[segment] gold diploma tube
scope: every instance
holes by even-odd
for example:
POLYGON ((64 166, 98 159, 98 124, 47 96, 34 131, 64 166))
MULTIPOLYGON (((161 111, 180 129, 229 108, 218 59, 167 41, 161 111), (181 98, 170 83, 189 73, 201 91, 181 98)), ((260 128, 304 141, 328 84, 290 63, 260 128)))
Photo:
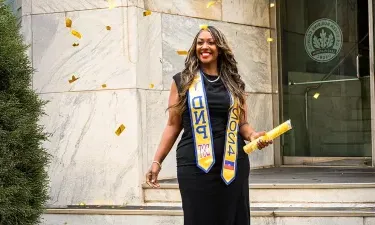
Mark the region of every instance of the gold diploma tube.
POLYGON ((257 144, 258 140, 268 141, 273 140, 285 133, 291 129, 292 129, 291 120, 289 119, 275 128, 265 134, 264 136, 260 137, 244 146, 243 148, 246 153, 249 154, 254 151, 258 149, 257 144))

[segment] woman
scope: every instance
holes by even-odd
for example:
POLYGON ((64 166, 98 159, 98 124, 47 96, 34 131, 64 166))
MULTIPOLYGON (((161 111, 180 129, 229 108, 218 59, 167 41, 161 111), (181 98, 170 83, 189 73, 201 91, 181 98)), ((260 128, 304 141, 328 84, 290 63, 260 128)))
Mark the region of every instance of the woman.
MULTIPOLYGON (((169 118, 150 169, 146 175, 146 180, 149 185, 155 188, 159 187, 157 176, 161 169, 161 165, 182 130, 185 129, 177 148, 177 175, 182 201, 184 216, 184 225, 241 225, 250 224, 249 191, 249 178, 250 167, 247 155, 243 150, 244 140, 252 141, 265 134, 265 132, 256 132, 247 122, 247 109, 245 99, 245 85, 238 73, 237 63, 224 35, 213 26, 208 26, 206 30, 202 28, 196 36, 185 61, 185 68, 181 73, 174 75, 169 98, 169 118)), ((272 142, 258 142, 259 150, 265 147, 272 142)))

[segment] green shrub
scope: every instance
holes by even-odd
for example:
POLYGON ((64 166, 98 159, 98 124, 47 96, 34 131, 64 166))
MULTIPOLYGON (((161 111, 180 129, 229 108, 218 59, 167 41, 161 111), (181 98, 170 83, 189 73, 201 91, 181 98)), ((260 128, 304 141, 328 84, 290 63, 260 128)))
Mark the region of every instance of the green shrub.
POLYGON ((45 203, 47 199, 47 175, 45 168, 48 162, 49 156, 41 144, 47 138, 47 134, 43 132, 43 127, 38 124, 38 120, 43 113, 43 107, 45 102, 39 99, 36 93, 31 89, 31 82, 33 70, 26 54, 27 47, 23 43, 23 38, 20 34, 20 28, 15 17, 11 12, 9 8, 4 5, 4 1, 0 0, 0 225, 25 225, 38 224, 40 216, 43 212, 45 203))

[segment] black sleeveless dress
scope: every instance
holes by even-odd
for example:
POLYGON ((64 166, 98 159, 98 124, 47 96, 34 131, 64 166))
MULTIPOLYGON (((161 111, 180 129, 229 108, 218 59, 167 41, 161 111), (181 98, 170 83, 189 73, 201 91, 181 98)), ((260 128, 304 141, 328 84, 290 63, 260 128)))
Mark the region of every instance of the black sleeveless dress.
MULTIPOLYGON (((224 154, 225 140, 225 135, 230 104, 230 97, 221 79, 212 83, 206 80, 214 80, 218 77, 205 74, 204 81, 212 131, 214 145, 215 163, 209 173, 206 173, 197 167, 196 163, 193 137, 190 117, 188 108, 182 115, 183 130, 183 134, 177 148, 177 176, 182 200, 182 204, 184 216, 184 225, 250 225, 249 188, 249 176, 250 168, 248 156, 242 149, 245 143, 241 135, 238 135, 238 145, 237 171, 235 180, 229 185, 225 184, 221 177, 222 163, 224 154)), ((172 76, 180 92, 181 90, 181 73, 172 76)))

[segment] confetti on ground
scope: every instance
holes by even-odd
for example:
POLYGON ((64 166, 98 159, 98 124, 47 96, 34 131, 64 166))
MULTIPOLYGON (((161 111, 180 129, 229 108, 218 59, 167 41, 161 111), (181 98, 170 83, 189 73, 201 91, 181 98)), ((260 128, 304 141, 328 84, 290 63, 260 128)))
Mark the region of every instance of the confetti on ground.
POLYGON ((202 24, 201 26, 200 24, 200 29, 201 29, 205 30, 208 29, 208 25, 204 24, 202 24))
POLYGON ((313 97, 316 99, 319 97, 320 93, 315 93, 313 97))
POLYGON ((73 35, 80 39, 81 39, 82 36, 81 35, 78 31, 74 30, 71 31, 72 35, 73 35))
POLYGON ((151 15, 151 11, 149 10, 147 10, 143 12, 143 16, 146 16, 151 15))
POLYGON ((71 80, 69 80, 69 83, 72 83, 79 79, 80 78, 77 78, 73 75, 71 80))
POLYGON ((102 88, 106 88, 108 86, 106 84, 102 84, 102 88))
POLYGON ((150 89, 154 88, 154 84, 152 82, 149 86, 149 88, 152 88, 150 89))
POLYGON ((65 20, 66 24, 66 27, 71 28, 72 24, 72 20, 70 18, 66 18, 65 20))
POLYGON ((218 2, 216 1, 211 1, 207 3, 207 8, 208 8, 212 6, 218 2))
POLYGON ((72 46, 75 47, 79 46, 79 43, 73 43, 72 46))
POLYGON ((273 38, 267 38, 267 42, 272 42, 273 40, 273 38))
POLYGON ((121 124, 118 129, 117 129, 115 133, 116 133, 117 136, 121 136, 119 135, 125 130, 125 126, 122 124, 121 124))
POLYGON ((115 0, 108 0, 108 8, 111 9, 115 8, 116 7, 115 0))
POLYGON ((187 55, 188 53, 188 51, 184 50, 178 50, 177 53, 179 55, 187 55))
POLYGON ((107 31, 108 30, 111 30, 111 26, 106 26, 107 31))

